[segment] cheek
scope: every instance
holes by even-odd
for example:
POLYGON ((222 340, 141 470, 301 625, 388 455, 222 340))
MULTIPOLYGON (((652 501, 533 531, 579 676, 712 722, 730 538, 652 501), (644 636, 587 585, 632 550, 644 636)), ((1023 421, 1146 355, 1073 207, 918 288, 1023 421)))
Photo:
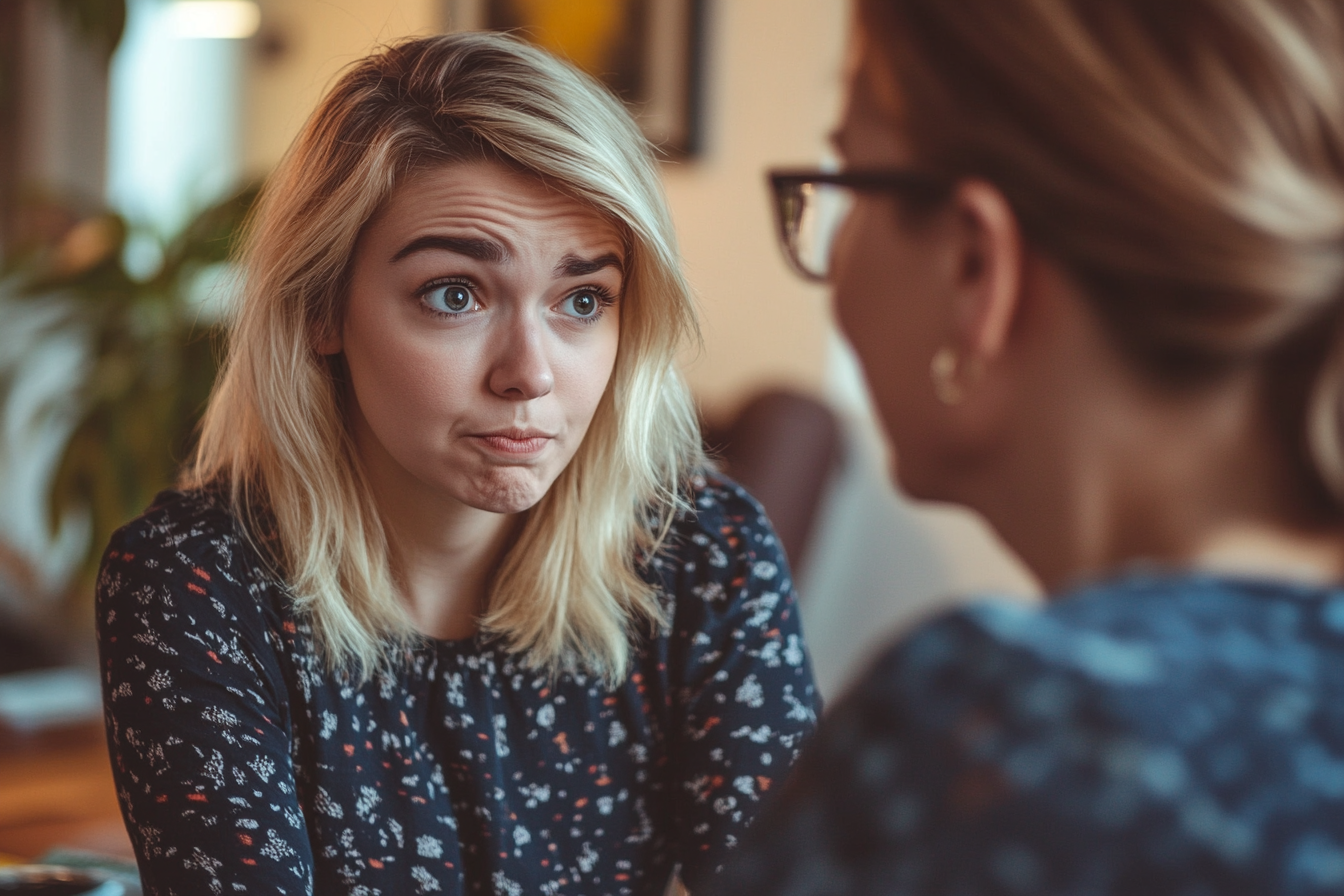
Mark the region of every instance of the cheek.
POLYGON ((344 329, 344 350, 355 399, 366 419, 383 435, 401 434, 406 435, 425 428, 465 401, 472 391, 475 354, 473 345, 453 346, 451 351, 441 340, 421 338, 396 326, 392 315, 371 314, 353 302, 344 329))
POLYGON ((907 441, 903 436, 911 415, 912 382, 908 364, 909 355, 893 336, 894 327, 879 314, 873 314, 871 305, 861 306, 847 314, 843 304, 838 308, 842 327, 859 361, 873 406, 889 442, 894 446, 903 446, 907 441))
POLYGON ((834 301, 838 324, 852 346, 861 365, 874 406, 890 443, 903 451, 913 449, 927 427, 931 389, 928 377, 928 362, 937 346, 937 315, 927 313, 934 292, 920 278, 925 272, 920 247, 896 234, 887 213, 875 220, 873 215, 851 219, 837 246, 834 262, 834 301))
POLYGON ((555 361, 556 390, 565 406, 565 413, 571 422, 586 428, 597 408, 612 376, 618 349, 618 329, 614 321, 609 327, 605 326, 578 350, 564 353, 564 359, 555 361))
POLYGON ((859 217, 856 213, 846 225, 837 244, 833 263, 834 277, 833 299, 838 324, 857 354, 875 395, 887 385, 898 372, 897 360, 903 354, 902 337, 909 333, 900 318, 902 291, 894 275, 893 246, 875 233, 871 216, 859 217))

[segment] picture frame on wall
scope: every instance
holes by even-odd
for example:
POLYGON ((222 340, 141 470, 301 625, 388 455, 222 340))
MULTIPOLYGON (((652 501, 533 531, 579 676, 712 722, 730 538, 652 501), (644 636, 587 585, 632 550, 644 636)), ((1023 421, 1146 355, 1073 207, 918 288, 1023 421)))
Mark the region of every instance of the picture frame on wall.
POLYGON ((693 157, 703 149, 701 96, 705 6, 708 0, 447 0, 448 26, 454 30, 509 30, 571 61, 607 85, 626 102, 647 137, 665 157, 679 159, 693 157))

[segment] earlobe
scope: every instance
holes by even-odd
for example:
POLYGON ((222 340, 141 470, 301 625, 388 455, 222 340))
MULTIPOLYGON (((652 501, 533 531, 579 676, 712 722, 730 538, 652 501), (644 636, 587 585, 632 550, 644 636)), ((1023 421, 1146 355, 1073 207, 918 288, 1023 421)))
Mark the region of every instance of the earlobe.
POLYGON ((953 347, 945 345, 939 348, 930 361, 929 372, 935 395, 942 404, 950 407, 959 405, 965 397, 965 391, 960 380, 961 357, 953 347))

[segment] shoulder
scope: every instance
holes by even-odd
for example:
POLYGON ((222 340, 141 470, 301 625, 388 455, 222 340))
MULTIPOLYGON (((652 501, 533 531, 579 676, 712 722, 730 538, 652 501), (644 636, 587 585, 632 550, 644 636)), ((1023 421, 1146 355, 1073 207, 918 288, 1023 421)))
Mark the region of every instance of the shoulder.
MULTIPOLYGON (((976 769, 985 770, 1006 803, 988 799, 983 809, 1068 818, 1070 824, 1106 826, 1105 799, 1122 790, 1136 807, 1162 812, 1181 793, 1220 793, 1231 784, 1216 777, 1218 757, 1231 750, 1260 772, 1259 786, 1289 794, 1301 785, 1290 769, 1315 724, 1344 699, 1344 682, 1327 672, 1344 649, 1344 590, 1188 576, 1134 575, 1065 594, 1042 608, 1000 601, 969 606, 941 616, 890 647, 837 705, 825 747, 834 759, 880 745, 914 758, 943 803, 956 800, 960 783, 976 769)), ((1321 747, 1334 754, 1344 742, 1321 747)))
POLYGON ((689 484, 688 495, 694 507, 694 513, 683 518, 684 523, 693 523, 702 529, 725 525, 732 526, 769 526, 768 521, 761 505, 738 483, 721 473, 706 471, 692 478, 689 484))
POLYGON ((700 585, 716 582, 723 585, 745 575, 774 582, 781 588, 791 588, 788 568, 781 546, 761 505, 735 482, 720 474, 706 473, 693 478, 688 489, 688 508, 674 520, 662 549, 650 564, 667 584, 686 579, 686 573, 700 585))
POLYGON ((160 492, 142 514, 116 531, 109 542, 107 558, 120 559, 129 553, 131 562, 140 559, 164 562, 172 558, 180 562, 189 558, 203 560, 215 555, 228 554, 240 540, 237 523, 224 495, 211 490, 169 491, 160 492))
POLYGON ((661 551, 649 562, 649 574, 668 602, 680 628, 701 629, 712 627, 716 619, 740 614, 744 608, 768 611, 751 623, 765 626, 778 610, 789 614, 794 598, 791 574, 781 545, 762 507, 740 485, 721 475, 708 473, 693 478, 688 493, 688 507, 673 523, 661 551))
MULTIPOLYGON (((859 687, 916 703, 943 700, 955 689, 968 699, 997 700, 1009 717, 1030 717, 1029 682, 1047 677, 1054 686, 1079 694, 1125 696, 1151 690, 1159 703, 1119 699, 1109 710, 1116 714, 1141 715, 1161 711, 1159 701, 1173 699, 1191 686, 1225 691, 1238 687, 1243 676, 1289 675, 1315 651, 1340 649, 1344 642, 1323 623, 1336 605, 1340 628, 1344 629, 1344 591, 1192 575, 1136 574, 1068 592, 1039 607, 1012 601, 984 601, 941 615, 886 649, 859 687)), ((1055 721, 1068 715, 1048 714, 1055 721)))
POLYGON ((270 582, 261 558, 245 536, 225 494, 213 489, 161 492, 146 511, 114 533, 104 553, 98 579, 100 613, 133 597, 137 606, 181 610, 204 604, 215 614, 230 616, 237 605, 256 602, 246 598, 256 584, 270 582))
POLYGON ((1070 591, 1039 607, 1003 601, 973 605, 942 618, 892 650, 889 660, 908 674, 927 657, 945 654, 962 666, 982 661, 994 668, 1035 669, 1105 690, 1155 688, 1171 694, 1173 682, 1212 674, 1223 688, 1234 687, 1241 674, 1289 673, 1291 664, 1267 662, 1271 656, 1302 659, 1309 652, 1340 649, 1339 633, 1328 626, 1332 607, 1340 606, 1339 620, 1344 626, 1344 592, 1339 589, 1191 574, 1173 575, 1138 573, 1070 591))

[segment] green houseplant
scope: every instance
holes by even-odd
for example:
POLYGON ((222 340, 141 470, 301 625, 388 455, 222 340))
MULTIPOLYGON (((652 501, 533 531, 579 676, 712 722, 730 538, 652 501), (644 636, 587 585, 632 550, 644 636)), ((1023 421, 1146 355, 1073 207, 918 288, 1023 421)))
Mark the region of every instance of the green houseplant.
MULTIPOLYGON (((228 277, 221 274, 234 239, 256 194, 250 188, 200 213, 163 251, 162 264, 143 280, 131 275, 123 261, 129 230, 116 214, 100 214, 75 224, 56 245, 8 262, 0 295, 0 310, 7 303, 12 311, 45 306, 35 344, 57 334, 75 338, 86 348, 86 362, 73 394, 54 396, 41 413, 66 415, 74 424, 57 464, 48 498, 52 526, 58 529, 69 514, 88 514, 89 538, 65 604, 83 620, 99 556, 112 531, 142 510, 158 490, 171 485, 190 446, 192 434, 214 380, 222 332, 201 298, 204 283, 215 282, 215 291, 227 289, 228 277)), ((0 373, 0 408, 13 397, 16 377, 25 359, 21 351, 0 373)), ((0 549, 0 566, 9 565, 8 578, 20 581, 25 577, 14 552, 0 549)))

